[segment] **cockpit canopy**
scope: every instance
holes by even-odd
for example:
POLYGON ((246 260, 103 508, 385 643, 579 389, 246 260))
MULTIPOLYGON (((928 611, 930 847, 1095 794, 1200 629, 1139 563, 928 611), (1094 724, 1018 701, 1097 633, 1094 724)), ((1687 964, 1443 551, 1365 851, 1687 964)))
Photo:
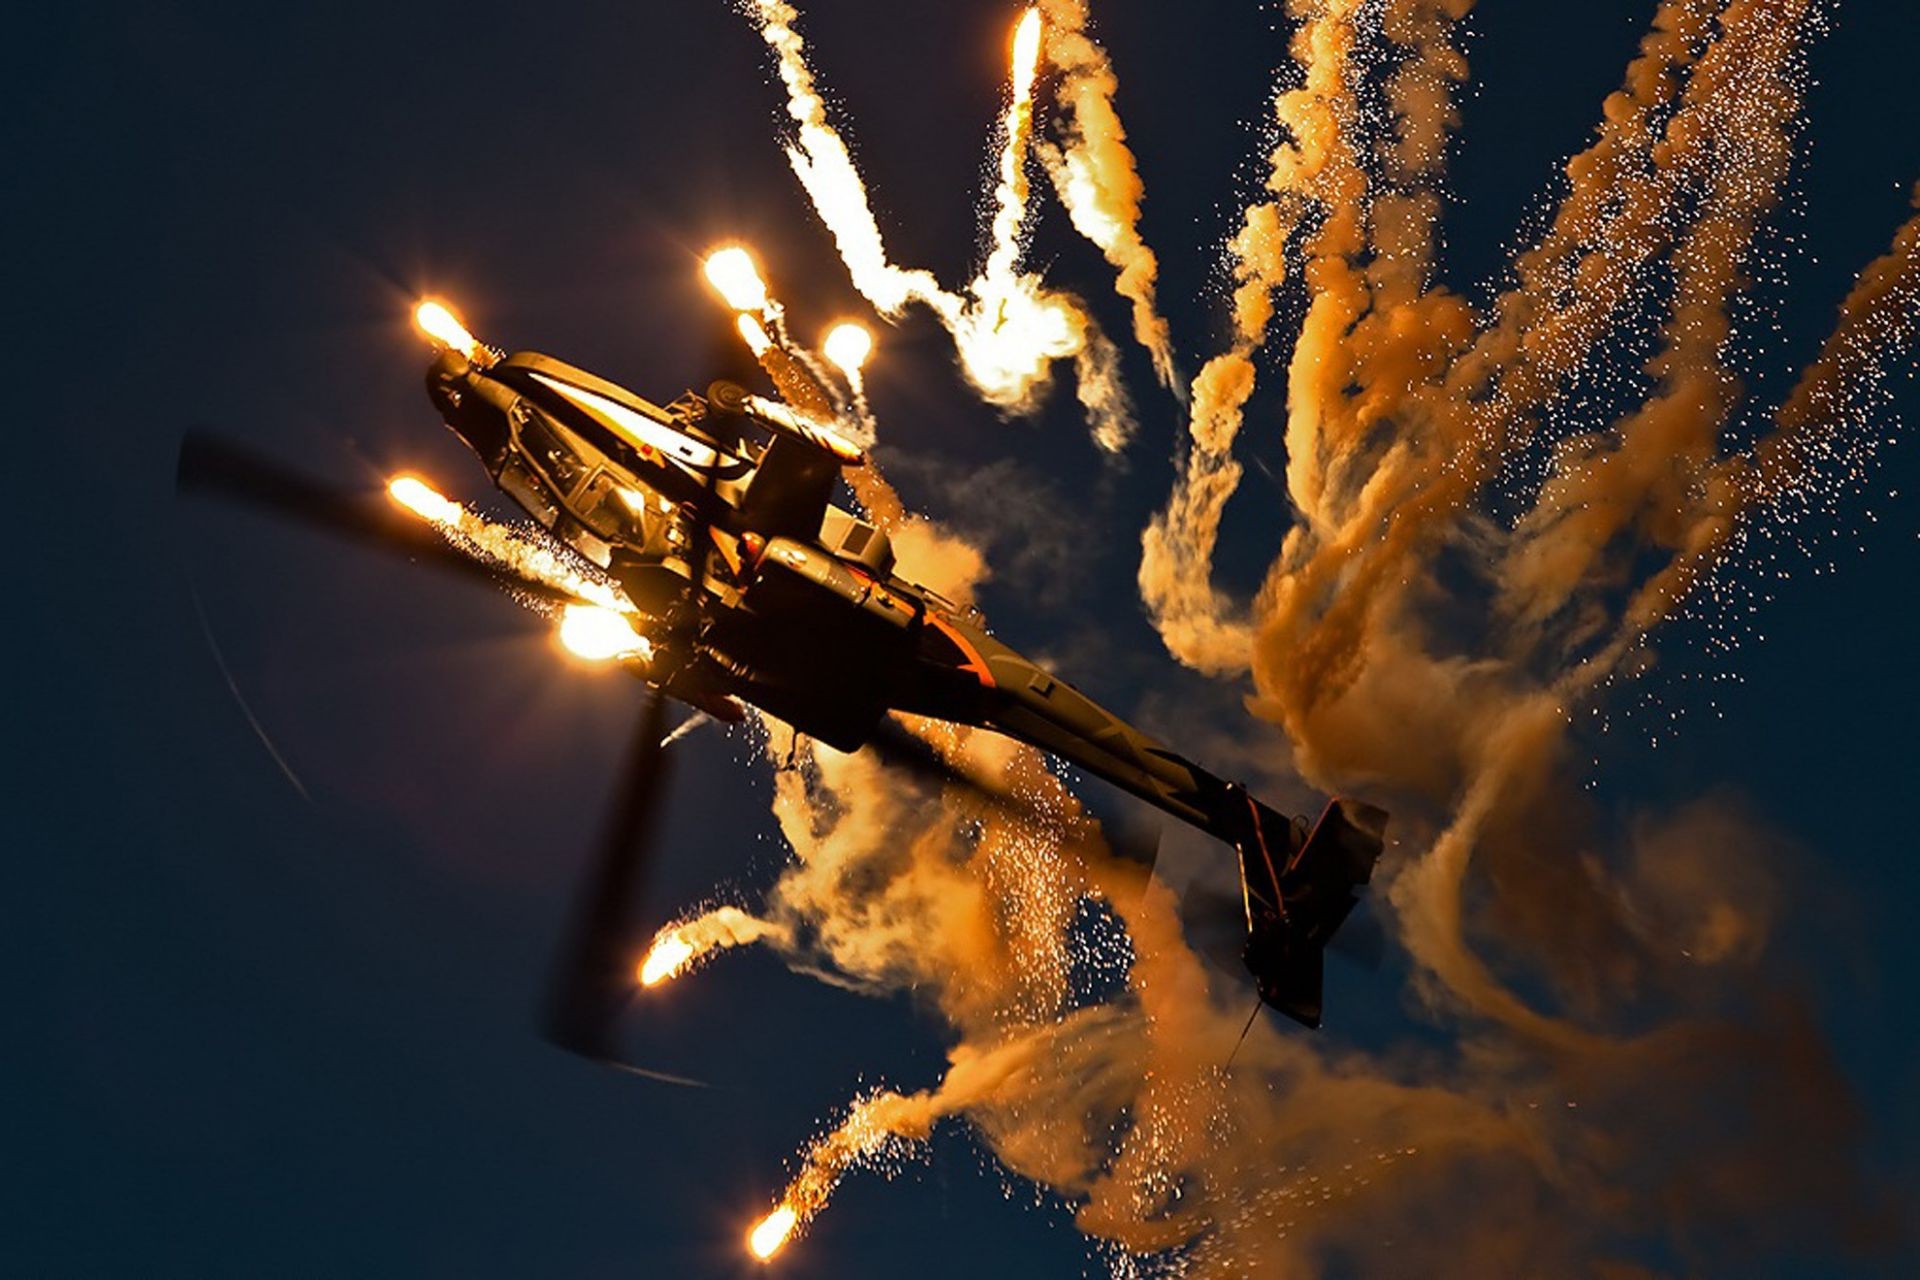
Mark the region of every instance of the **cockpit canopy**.
POLYGON ((700 431, 697 413, 685 405, 664 409, 587 372, 538 353, 516 353, 481 370, 456 353, 444 353, 430 375, 430 389, 448 424, 477 450, 504 490, 553 533, 605 568, 617 545, 640 551, 659 539, 667 516, 681 501, 733 500, 754 464, 700 431))

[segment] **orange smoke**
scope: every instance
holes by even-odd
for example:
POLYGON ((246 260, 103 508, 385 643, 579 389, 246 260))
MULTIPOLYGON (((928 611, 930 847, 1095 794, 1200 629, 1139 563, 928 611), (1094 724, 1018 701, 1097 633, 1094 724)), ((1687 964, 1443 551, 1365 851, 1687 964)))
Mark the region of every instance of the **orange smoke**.
MULTIPOLYGON (((1373 1051, 1247 1025, 1247 995, 1198 951, 1174 892, 1113 851, 1039 754, 986 734, 912 722, 934 749, 1020 796, 1043 820, 1013 817, 769 727, 775 813, 794 855, 764 909, 811 968, 855 989, 912 994, 940 1015, 954 1045, 944 1076, 924 1091, 872 1093, 812 1145, 761 1236, 776 1249, 822 1210, 841 1179, 889 1162, 944 1121, 966 1122, 1008 1170, 1071 1205, 1078 1228, 1120 1255, 1171 1254, 1186 1275, 1610 1275, 1672 1237, 1710 1255, 1734 1232, 1763 1252, 1795 1219, 1843 1229, 1867 1222, 1843 1088, 1805 1019, 1782 1011, 1768 944, 1776 900, 1760 833, 1716 801, 1610 829, 1582 799, 1572 726, 1779 498, 1833 482, 1888 358, 1915 340, 1920 216, 1858 280, 1835 335, 1752 449, 1725 442, 1742 394, 1728 321, 1753 269, 1753 239, 1780 198, 1807 78, 1800 54, 1814 14, 1805 0, 1667 0, 1508 285, 1481 311, 1434 279, 1439 183, 1465 72, 1456 29, 1467 0, 1292 0, 1289 81, 1276 95, 1267 191, 1243 213, 1228 249, 1234 283, 1226 342, 1193 379, 1181 473, 1143 541, 1141 594, 1170 651, 1193 668, 1252 682, 1249 746, 1321 786, 1390 799, 1396 838, 1376 894, 1411 962, 1410 1003, 1455 1038, 1373 1051), (1285 439, 1287 503, 1268 512, 1277 546, 1260 591, 1235 601, 1212 586, 1222 517, 1238 491, 1245 434, 1285 439), (1610 417, 1572 417, 1562 404, 1615 334, 1646 326, 1645 392, 1610 417), (1262 403, 1261 359, 1291 340, 1285 396, 1262 403), (1494 487, 1517 516, 1488 514, 1494 487)), ((1044 48, 1059 74, 1068 132, 1040 154, 1083 234, 1105 247, 1151 319, 1152 257, 1137 239, 1139 188, 1112 110, 1111 68, 1084 36, 1085 4, 1047 0, 1044 48)), ((759 4, 801 127, 794 166, 867 297, 928 305, 955 329, 978 300, 886 265, 859 180, 818 104, 785 4, 759 4)), ((912 577, 966 603, 987 572, 979 550, 920 518, 868 467, 853 482, 912 577)), ((1016 73, 988 250, 1017 298, 1024 171, 1005 164, 1023 130, 1016 73)))

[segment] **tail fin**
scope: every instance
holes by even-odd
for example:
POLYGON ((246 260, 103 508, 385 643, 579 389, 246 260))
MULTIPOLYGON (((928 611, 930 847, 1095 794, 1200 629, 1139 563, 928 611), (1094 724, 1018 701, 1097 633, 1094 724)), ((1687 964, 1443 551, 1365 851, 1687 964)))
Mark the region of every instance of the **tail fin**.
POLYGON ((1310 831, 1239 791, 1247 812, 1243 834, 1236 840, 1249 932, 1242 959, 1257 981, 1262 1001, 1309 1027, 1320 1026, 1322 1007, 1323 948, 1356 904, 1359 889, 1367 883, 1383 846, 1386 812, 1352 799, 1333 799, 1310 831))

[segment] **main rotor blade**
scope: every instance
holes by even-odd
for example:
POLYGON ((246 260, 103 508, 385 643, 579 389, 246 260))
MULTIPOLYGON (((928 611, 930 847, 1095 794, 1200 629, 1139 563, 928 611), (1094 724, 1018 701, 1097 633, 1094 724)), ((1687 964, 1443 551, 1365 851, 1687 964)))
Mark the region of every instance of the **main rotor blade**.
POLYGON ((618 1065, 615 1028, 639 981, 635 970, 646 938, 642 937, 644 880, 652 858, 657 812, 672 766, 672 754, 663 751, 667 698, 651 689, 616 780, 608 816, 557 951, 545 1020, 546 1037, 557 1046, 590 1059, 618 1065))
POLYGON ((224 500, 388 554, 402 555, 455 575, 496 586, 504 583, 560 605, 579 603, 572 594, 474 558, 453 545, 430 526, 398 509, 384 494, 349 493, 301 473, 246 446, 209 434, 189 432, 182 439, 176 478, 177 491, 224 500))

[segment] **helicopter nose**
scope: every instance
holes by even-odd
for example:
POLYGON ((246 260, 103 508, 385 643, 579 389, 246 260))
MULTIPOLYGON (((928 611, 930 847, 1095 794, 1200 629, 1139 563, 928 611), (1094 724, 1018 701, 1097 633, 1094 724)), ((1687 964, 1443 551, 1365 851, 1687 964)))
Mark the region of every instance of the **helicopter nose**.
POLYGON ((446 425, 468 444, 492 472, 497 471, 509 448, 510 435, 505 406, 494 403, 505 390, 485 377, 464 354, 452 348, 442 350, 428 370, 426 382, 428 394, 446 425))

